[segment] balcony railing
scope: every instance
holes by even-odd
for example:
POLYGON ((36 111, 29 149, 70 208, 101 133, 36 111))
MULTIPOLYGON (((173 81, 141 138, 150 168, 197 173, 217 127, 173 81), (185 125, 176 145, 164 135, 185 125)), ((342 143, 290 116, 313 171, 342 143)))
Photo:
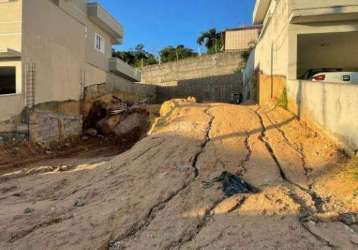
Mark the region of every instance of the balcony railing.
POLYGON ((110 71, 127 79, 132 81, 139 82, 141 81, 141 71, 129 65, 123 61, 118 58, 111 58, 109 63, 109 67, 110 71))

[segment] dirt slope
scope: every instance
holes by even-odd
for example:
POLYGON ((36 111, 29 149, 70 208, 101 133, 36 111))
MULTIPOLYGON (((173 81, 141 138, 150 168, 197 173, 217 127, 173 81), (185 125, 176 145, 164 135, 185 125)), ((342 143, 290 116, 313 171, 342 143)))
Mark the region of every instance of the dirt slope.
MULTIPOLYGON (((184 100, 175 100, 164 105, 161 116, 150 135, 139 142, 130 150, 114 158, 80 164, 69 169, 54 169, 47 171, 35 171, 24 177, 0 176, 0 249, 311 249, 356 249, 358 244, 356 228, 358 205, 358 184, 351 173, 355 171, 355 166, 345 166, 339 150, 336 145, 316 131, 307 128, 286 111, 255 106, 238 106, 223 104, 199 104, 184 100), (225 197, 221 190, 221 184, 217 183, 208 187, 205 183, 220 175, 225 170, 239 175, 262 191, 256 194, 225 197)), ((38 169, 43 167, 39 161, 38 169)))

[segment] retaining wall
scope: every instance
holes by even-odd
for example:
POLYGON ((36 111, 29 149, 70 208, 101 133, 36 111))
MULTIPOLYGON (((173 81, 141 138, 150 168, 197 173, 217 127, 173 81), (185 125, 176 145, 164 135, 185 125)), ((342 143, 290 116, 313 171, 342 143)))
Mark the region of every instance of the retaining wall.
POLYGON ((287 83, 289 109, 295 113, 300 117, 312 122, 324 129, 353 151, 358 151, 358 113, 355 108, 358 107, 358 85, 343 84, 335 83, 326 83, 296 80, 288 80, 287 83))
POLYGON ((234 102, 234 100, 242 91, 242 74, 229 74, 227 75, 213 76, 211 77, 178 81, 169 83, 165 86, 159 86, 157 90, 157 98, 158 102, 161 102, 175 98, 186 98, 192 96, 196 98, 198 102, 234 102))
POLYGON ((181 60, 177 62, 163 63, 165 64, 147 66, 142 69, 142 82, 148 84, 164 85, 169 82, 194 79, 206 78, 214 76, 233 74, 240 66, 242 61, 241 54, 242 53, 237 52, 233 53, 220 53, 212 55, 206 55, 198 57, 181 60))

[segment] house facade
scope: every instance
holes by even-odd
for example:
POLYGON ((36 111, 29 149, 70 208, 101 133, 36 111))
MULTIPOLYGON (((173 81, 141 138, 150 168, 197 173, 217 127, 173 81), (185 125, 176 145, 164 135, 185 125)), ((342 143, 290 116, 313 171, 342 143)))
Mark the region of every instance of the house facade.
POLYGON ((250 26, 230 29, 226 29, 223 33, 224 49, 225 52, 232 52, 243 51, 247 50, 251 47, 254 47, 255 44, 259 35, 261 28, 260 24, 256 26, 254 25, 255 26, 250 26))
POLYGON ((123 28, 119 22, 108 13, 101 5, 85 0, 0 0, 0 122, 5 121, 20 113, 24 108, 50 102, 61 102, 70 100, 79 101, 83 96, 84 89, 88 86, 105 83, 109 81, 128 82, 140 81, 140 74, 132 68, 117 59, 112 59, 112 45, 121 44, 123 39, 123 28))
POLYGON ((252 69, 255 73, 252 80, 257 84, 250 96, 255 95, 260 104, 276 99, 287 98, 289 109, 296 114, 314 122, 354 149, 358 149, 358 114, 355 110, 358 104, 358 86, 345 84, 314 82, 304 79, 303 75, 309 70, 315 69, 336 68, 352 71, 358 71, 358 0, 257 0, 253 15, 253 21, 255 25, 262 25, 262 30, 258 40, 255 52, 252 56, 252 69))

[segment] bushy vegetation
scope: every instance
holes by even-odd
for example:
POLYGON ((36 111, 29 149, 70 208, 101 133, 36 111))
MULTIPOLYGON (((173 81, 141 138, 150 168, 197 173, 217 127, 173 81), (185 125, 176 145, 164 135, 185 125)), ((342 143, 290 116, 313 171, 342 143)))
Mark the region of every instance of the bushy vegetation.
POLYGON ((160 52, 160 58, 161 62, 165 63, 166 62, 178 61, 179 60, 191 57, 195 57, 199 55, 190 48, 187 48, 183 45, 178 45, 177 47, 169 46, 165 48, 163 48, 160 52))
POLYGON ((157 64, 158 62, 155 56, 155 55, 152 54, 146 51, 143 44, 138 44, 134 50, 122 51, 117 51, 113 50, 113 56, 122 60, 130 65, 134 67, 143 67, 148 65, 157 64))
MULTIPOLYGON (((153 54, 145 50, 143 44, 138 44, 135 49, 125 51, 121 51, 113 50, 113 57, 119 58, 130 65, 134 67, 143 67, 148 65, 157 64, 160 62, 166 63, 167 62, 178 61, 186 58, 199 56, 193 49, 185 47, 184 45, 172 46, 168 46, 160 50, 159 54, 157 57, 153 54)), ((205 32, 202 32, 200 36, 198 37, 197 42, 200 46, 204 46, 207 50, 206 54, 213 54, 221 52, 223 49, 222 33, 217 31, 214 27, 205 32)))
POLYGON ((288 102, 287 89, 285 88, 282 93, 280 97, 277 101, 277 105, 282 107, 283 108, 287 110, 288 108, 288 102))
POLYGON ((354 164, 353 167, 354 165, 354 170, 352 171, 354 171, 353 175, 354 173, 354 177, 358 182, 358 156, 353 159, 354 164))

